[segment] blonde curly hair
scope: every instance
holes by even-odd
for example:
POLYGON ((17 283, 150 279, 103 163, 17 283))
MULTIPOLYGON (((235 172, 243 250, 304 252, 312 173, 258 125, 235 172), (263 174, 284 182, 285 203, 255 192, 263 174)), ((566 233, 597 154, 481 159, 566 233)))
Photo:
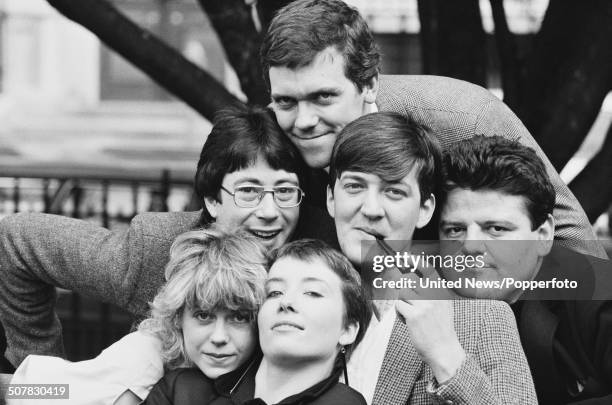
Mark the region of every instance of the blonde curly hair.
POLYGON ((177 237, 170 250, 170 259, 165 269, 166 282, 150 304, 151 308, 150 316, 139 324, 138 329, 157 336, 162 341, 162 359, 168 369, 193 366, 185 351, 181 321, 184 311, 198 308, 211 312, 219 310, 246 311, 252 315, 252 327, 256 328, 256 314, 265 297, 264 285, 267 273, 266 251, 253 236, 244 231, 228 232, 213 225, 206 229, 186 232, 177 237))

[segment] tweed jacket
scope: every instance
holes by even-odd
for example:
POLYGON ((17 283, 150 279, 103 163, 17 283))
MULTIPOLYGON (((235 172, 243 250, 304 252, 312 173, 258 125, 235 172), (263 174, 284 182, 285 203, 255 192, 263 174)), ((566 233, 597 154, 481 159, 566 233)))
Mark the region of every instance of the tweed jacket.
POLYGON ((16 368, 28 354, 64 355, 60 323, 54 310, 55 287, 72 290, 103 301, 112 303, 137 314, 145 314, 148 303, 164 280, 163 271, 172 242, 179 234, 197 227, 199 222, 199 213, 190 213, 148 213, 137 215, 125 231, 114 232, 91 223, 60 216, 41 214, 21 214, 9 216, 0 221, 0 316, 7 338, 6 357, 16 368))
POLYGON ((508 107, 491 93, 483 88, 467 82, 445 77, 412 75, 392 76, 380 75, 380 88, 376 102, 379 110, 396 112, 407 116, 428 127, 438 139, 443 149, 455 142, 478 135, 492 136, 498 135, 511 140, 516 140, 534 149, 544 162, 556 192, 556 202, 554 211, 555 225, 555 239, 570 241, 573 248, 597 257, 608 257, 601 245, 596 242, 597 238, 581 206, 568 188, 563 182, 550 162, 524 125, 508 107))
POLYGON ((502 302, 483 300, 455 300, 454 304, 454 323, 458 338, 468 356, 456 375, 448 382, 441 386, 437 386, 432 371, 420 358, 410 340, 407 329, 398 316, 387 349, 374 393, 373 405, 428 404, 488 404, 536 404, 537 402, 530 371, 521 346, 513 314, 508 305, 502 302))

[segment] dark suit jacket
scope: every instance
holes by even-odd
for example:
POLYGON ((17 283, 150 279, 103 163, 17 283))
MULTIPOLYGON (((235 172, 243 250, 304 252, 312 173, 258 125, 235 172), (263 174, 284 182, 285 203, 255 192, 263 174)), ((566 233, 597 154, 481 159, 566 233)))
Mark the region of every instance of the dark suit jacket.
POLYGON ((533 375, 539 400, 542 404, 612 404, 612 269, 609 261, 581 255, 566 249, 554 249, 542 264, 548 274, 558 274, 562 277, 571 277, 582 273, 584 282, 583 290, 577 293, 578 300, 520 301, 513 305, 516 314, 521 338, 533 375))

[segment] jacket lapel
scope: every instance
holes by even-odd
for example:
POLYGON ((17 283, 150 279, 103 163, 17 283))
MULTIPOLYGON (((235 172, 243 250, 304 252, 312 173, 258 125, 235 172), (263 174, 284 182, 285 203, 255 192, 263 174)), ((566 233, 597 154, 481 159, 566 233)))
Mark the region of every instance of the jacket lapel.
POLYGON ((423 364, 414 347, 410 339, 406 325, 403 323, 403 319, 398 315, 396 318, 392 332, 379 375, 373 398, 373 405, 395 405, 407 403, 412 391, 415 381, 423 371, 423 364))

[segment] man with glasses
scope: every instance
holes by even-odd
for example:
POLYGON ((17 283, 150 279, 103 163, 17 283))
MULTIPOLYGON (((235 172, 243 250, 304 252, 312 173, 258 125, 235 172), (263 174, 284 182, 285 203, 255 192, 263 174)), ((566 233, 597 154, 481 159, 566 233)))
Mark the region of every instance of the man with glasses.
POLYGON ((167 262, 170 245, 178 234, 215 222, 231 229, 243 228, 254 235, 269 249, 279 247, 292 237, 318 237, 335 244, 334 228, 326 215, 301 204, 304 194, 300 188, 304 165, 299 154, 280 130, 271 112, 264 110, 243 109, 219 115, 202 150, 195 178, 196 193, 206 208, 199 212, 137 214, 126 231, 113 232, 84 221, 46 214, 20 214, 7 217, 0 222, 0 317, 7 336, 6 357, 16 368, 28 354, 64 355, 60 323, 54 310, 56 287, 68 289, 121 307, 136 315, 143 315, 148 308, 148 304, 164 280, 163 269, 167 262), (298 223, 301 210, 307 220, 298 223))
POLYGON ((232 195, 237 206, 244 208, 251 208, 257 206, 262 200, 266 193, 271 193, 277 205, 283 208, 293 207, 299 205, 302 200, 303 192, 298 186, 280 186, 267 189, 262 186, 242 186, 235 188, 233 192, 222 186, 221 189, 232 195))

